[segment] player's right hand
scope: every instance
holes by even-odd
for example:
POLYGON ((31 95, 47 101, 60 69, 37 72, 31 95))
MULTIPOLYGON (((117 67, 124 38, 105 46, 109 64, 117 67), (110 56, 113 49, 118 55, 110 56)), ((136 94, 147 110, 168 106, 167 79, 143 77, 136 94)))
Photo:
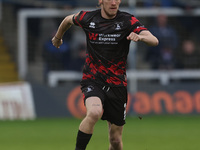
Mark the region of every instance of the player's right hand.
POLYGON ((59 39, 54 36, 52 39, 52 44, 57 48, 61 48, 59 47, 63 44, 63 40, 61 39, 59 39))
POLYGON ((129 36, 128 35, 127 40, 131 40, 135 42, 141 41, 141 39, 140 35, 137 34, 133 32, 131 32, 129 36))

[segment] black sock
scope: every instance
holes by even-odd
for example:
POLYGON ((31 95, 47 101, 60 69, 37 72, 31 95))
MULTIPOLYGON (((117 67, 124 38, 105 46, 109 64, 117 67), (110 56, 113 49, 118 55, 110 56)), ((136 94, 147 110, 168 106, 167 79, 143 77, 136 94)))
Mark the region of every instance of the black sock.
POLYGON ((79 130, 77 135, 76 144, 76 149, 74 150, 85 150, 87 145, 89 142, 92 135, 93 134, 87 134, 79 130))

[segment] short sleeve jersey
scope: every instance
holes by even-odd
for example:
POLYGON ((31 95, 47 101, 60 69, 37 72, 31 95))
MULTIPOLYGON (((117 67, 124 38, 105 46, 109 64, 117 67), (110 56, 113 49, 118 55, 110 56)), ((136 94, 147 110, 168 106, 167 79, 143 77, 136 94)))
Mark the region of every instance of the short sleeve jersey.
POLYGON ((101 9, 91 11, 81 11, 78 16, 74 17, 73 20, 74 24, 81 27, 84 31, 86 35, 87 45, 86 57, 86 61, 83 69, 83 73, 82 82, 92 80, 102 85, 111 86, 127 86, 126 71, 127 57, 129 50, 130 40, 127 40, 127 36, 132 32, 139 34, 142 30, 147 30, 134 16, 128 13, 124 12, 118 11, 116 17, 112 19, 106 19, 101 16, 101 9))

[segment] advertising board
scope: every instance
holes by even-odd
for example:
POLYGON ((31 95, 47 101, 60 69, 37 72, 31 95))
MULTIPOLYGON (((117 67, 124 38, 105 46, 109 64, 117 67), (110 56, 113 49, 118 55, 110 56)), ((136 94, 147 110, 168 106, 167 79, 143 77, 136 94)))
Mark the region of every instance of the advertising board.
POLYGON ((25 82, 16 82, 18 83, 0 84, 0 119, 3 120, 10 120, 21 119, 25 120, 28 119, 33 119, 36 117, 35 112, 34 104, 33 102, 32 91, 29 83, 25 82))
MULTIPOLYGON (((134 93, 129 92, 128 94, 127 115, 150 115, 155 114, 153 115, 170 114, 200 114, 200 88, 198 83, 176 83, 163 86, 159 84, 155 84, 151 83, 152 84, 139 84, 138 92, 134 93)), ((81 90, 79 85, 75 83, 72 83, 67 85, 53 88, 47 87, 33 87, 35 95, 36 110, 39 117, 42 116, 72 116, 77 118, 81 118, 85 116, 86 110, 83 101, 81 90)))

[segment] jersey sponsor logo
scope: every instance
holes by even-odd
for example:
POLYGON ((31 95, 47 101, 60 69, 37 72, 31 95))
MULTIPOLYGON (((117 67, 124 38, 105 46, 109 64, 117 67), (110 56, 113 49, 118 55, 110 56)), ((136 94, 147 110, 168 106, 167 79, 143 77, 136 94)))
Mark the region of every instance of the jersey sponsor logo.
POLYGON ((93 33, 89 33, 89 39, 92 40, 96 40, 98 36, 98 34, 93 33))
POLYGON ((116 41, 116 38, 107 38, 99 37, 99 41, 116 41))
POLYGON ((121 37, 121 34, 100 34, 96 33, 96 34, 94 33, 90 33, 89 31, 88 35, 91 43, 98 44, 118 44, 117 38, 121 37))
POLYGON ((90 27, 91 28, 95 28, 95 23, 94 22, 90 22, 89 28, 90 27))

